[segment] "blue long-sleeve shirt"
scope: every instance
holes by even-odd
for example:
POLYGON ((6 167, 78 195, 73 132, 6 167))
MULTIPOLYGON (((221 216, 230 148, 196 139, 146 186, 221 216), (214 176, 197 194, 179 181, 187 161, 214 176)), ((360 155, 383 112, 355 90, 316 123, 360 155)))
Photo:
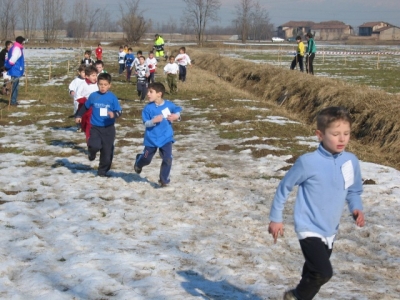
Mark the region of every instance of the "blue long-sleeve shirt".
POLYGON ((146 126, 145 134, 144 139, 144 145, 152 147, 161 147, 170 142, 174 142, 173 138, 174 134, 171 122, 165 118, 159 123, 155 123, 153 124, 151 120, 156 116, 163 114, 167 112, 174 114, 178 114, 182 111, 182 107, 175 105, 172 101, 164 100, 159 106, 154 102, 148 103, 144 108, 142 112, 142 118, 143 122, 146 126))
POLYGON ((345 202, 347 201, 351 213, 356 209, 362 210, 362 203, 361 199, 362 187, 362 181, 360 168, 358 158, 353 154, 345 151, 334 155, 324 149, 321 143, 316 151, 302 155, 288 172, 278 186, 273 202, 270 213, 270 220, 274 222, 282 222, 282 212, 287 199, 294 186, 299 185, 296 199, 294 213, 295 230, 297 233, 302 232, 313 232, 328 237, 336 234, 338 229, 340 220, 345 202))

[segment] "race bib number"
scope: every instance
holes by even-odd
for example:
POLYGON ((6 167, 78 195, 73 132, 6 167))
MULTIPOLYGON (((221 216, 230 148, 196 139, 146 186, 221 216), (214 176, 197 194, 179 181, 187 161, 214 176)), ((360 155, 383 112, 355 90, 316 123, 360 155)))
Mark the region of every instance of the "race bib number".
POLYGON ((107 116, 107 108, 100 108, 100 116, 103 117, 107 116))
POLYGON ((342 165, 341 169, 345 185, 345 189, 347 189, 352 185, 354 184, 354 171, 353 166, 351 160, 349 160, 342 165))

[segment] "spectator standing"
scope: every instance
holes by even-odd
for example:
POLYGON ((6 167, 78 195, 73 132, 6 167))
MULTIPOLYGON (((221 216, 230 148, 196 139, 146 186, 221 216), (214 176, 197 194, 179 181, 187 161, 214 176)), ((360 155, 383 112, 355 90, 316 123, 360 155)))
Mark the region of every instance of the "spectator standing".
POLYGON ((300 69, 301 72, 304 72, 303 60, 305 52, 305 48, 304 44, 301 40, 301 37, 299 36, 296 37, 297 47, 296 55, 294 58, 291 64, 291 65, 290 69, 293 70, 297 65, 298 62, 300 69))
POLYGON ((314 75, 313 65, 313 61, 315 57, 316 51, 316 46, 315 42, 311 33, 307 33, 306 36, 307 42, 307 46, 306 65, 306 70, 308 74, 314 75))
POLYGON ((158 34, 155 34, 155 38, 154 43, 153 50, 155 50, 155 54, 157 61, 158 61, 160 57, 164 57, 164 41, 162 37, 158 34))
POLYGON ((25 69, 25 65, 23 49, 23 45, 25 38, 21 36, 18 36, 15 42, 8 52, 7 58, 5 62, 5 69, 7 70, 7 74, 11 77, 12 84, 10 105, 16 106, 20 103, 17 102, 19 86, 19 82, 20 78, 24 75, 25 69))
POLYGON ((3 48, 0 52, 0 68, 3 72, 4 69, 4 65, 7 57, 7 55, 10 49, 13 45, 12 41, 6 41, 5 44, 5 48, 3 48))
POLYGON ((9 95, 12 86, 11 83, 11 78, 8 74, 7 76, 7 72, 5 69, 5 62, 8 57, 8 52, 9 50, 13 45, 12 41, 6 41, 5 44, 5 48, 2 49, 0 53, 0 71, 3 75, 4 83, 1 91, 3 95, 9 95))

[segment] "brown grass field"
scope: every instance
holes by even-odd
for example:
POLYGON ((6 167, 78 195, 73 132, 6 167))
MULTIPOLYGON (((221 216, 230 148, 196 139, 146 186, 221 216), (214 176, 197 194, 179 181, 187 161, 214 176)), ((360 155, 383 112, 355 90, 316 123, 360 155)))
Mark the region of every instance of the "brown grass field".
MULTIPOLYGON (((204 117, 218 126, 222 123, 238 120, 247 121, 245 124, 231 125, 227 127, 220 126, 221 149, 236 150, 235 145, 229 145, 223 139, 254 136, 261 138, 273 137, 281 139, 277 146, 283 146, 283 151, 253 151, 254 156, 290 154, 295 157, 310 150, 296 143, 296 136, 312 136, 314 131, 314 122, 316 114, 325 106, 340 105, 347 107, 354 118, 352 141, 347 149, 363 160, 400 168, 399 111, 400 96, 371 88, 347 83, 340 80, 303 74, 264 64, 260 65, 244 60, 222 57, 213 49, 187 49, 194 63, 188 70, 188 82, 179 85, 179 95, 167 95, 171 99, 188 99, 192 104, 211 108, 204 117), (261 109, 269 108, 267 115, 277 115, 287 117, 302 123, 283 126, 256 122, 260 112, 243 108, 243 103, 231 101, 233 99, 250 99, 253 105, 261 109), (202 101, 190 101, 199 97, 202 101)), ((41 104, 65 104, 71 101, 66 91, 68 85, 75 75, 73 70, 78 64, 80 57, 72 58, 70 71, 61 85, 42 85, 48 80, 46 70, 41 70, 42 75, 30 76, 29 88, 20 87, 19 99, 36 99, 41 104)), ((112 90, 123 101, 135 100, 135 85, 126 83, 123 76, 115 76, 112 90)), ((34 124, 43 118, 46 106, 31 107, 33 114, 28 117, 21 116, 16 124, 21 125, 34 124)), ((15 120, 7 115, 15 112, 15 108, 8 108, 8 98, 4 96, 0 99, 1 113, 0 125, 4 126, 15 120)), ((116 75, 118 68, 114 55, 117 49, 105 49, 105 65, 109 73, 116 75)), ((53 80, 65 77, 65 65, 53 65, 51 76, 53 80)), ((59 111, 65 116, 66 124, 73 125, 73 119, 69 118, 71 111, 60 106, 59 111)), ((119 122, 128 122, 129 118, 140 118, 140 111, 125 112, 125 118, 119 122)), ((177 133, 185 134, 189 127, 183 122, 176 126, 177 133)), ((157 74, 160 81, 164 81, 162 69, 166 62, 160 62, 157 74)), ((170 49, 169 53, 178 54, 178 47, 170 49)), ((2 147, 1 152, 19 150, 2 147)), ((40 72, 29 67, 30 74, 40 72)))

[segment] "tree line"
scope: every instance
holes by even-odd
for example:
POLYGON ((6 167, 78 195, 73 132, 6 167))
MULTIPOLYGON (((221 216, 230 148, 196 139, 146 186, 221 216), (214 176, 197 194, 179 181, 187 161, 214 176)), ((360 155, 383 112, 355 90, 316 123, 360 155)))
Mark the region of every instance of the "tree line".
POLYGON ((107 9, 89 5, 88 0, 72 0, 67 8, 67 1, 61 0, 2 0, 0 8, 0 40, 15 38, 15 30, 19 29, 23 30, 24 37, 28 39, 35 39, 38 30, 42 31, 44 40, 49 42, 53 42, 58 39, 59 30, 66 30, 68 37, 80 41, 89 38, 95 38, 97 33, 104 32, 124 32, 127 42, 131 44, 138 43, 146 32, 153 32, 191 34, 195 36, 198 44, 203 45, 206 35, 238 35, 244 44, 247 40, 265 40, 272 38, 273 26, 270 21, 267 10, 262 6, 258 0, 237 0, 235 7, 235 13, 229 26, 222 27, 214 24, 218 19, 218 13, 221 6, 221 0, 182 0, 185 6, 182 16, 179 20, 172 17, 166 22, 154 23, 151 18, 144 18, 145 11, 141 7, 141 0, 124 0, 119 5, 119 17, 116 21, 107 9))

